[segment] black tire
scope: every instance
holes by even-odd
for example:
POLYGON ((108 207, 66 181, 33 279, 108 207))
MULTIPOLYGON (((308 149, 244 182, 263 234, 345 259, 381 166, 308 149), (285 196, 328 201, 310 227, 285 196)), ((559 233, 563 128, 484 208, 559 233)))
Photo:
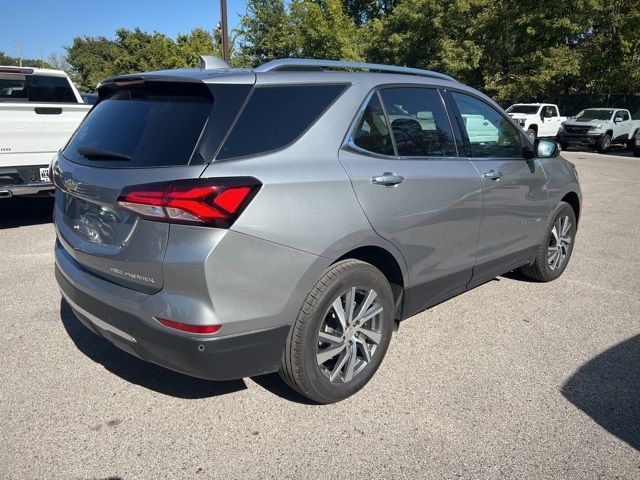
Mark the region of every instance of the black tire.
POLYGON ((636 132, 633 133, 633 134, 627 142, 627 148, 632 151, 635 151, 636 145, 636 132))
POLYGON ((636 148, 635 148, 633 153, 634 157, 640 157, 640 147, 639 149, 637 145, 636 148))
POLYGON ((281 364, 280 375, 289 386, 304 396, 318 403, 326 404, 343 400, 360 390, 372 377, 380 365, 389 345, 394 325, 394 304, 392 291, 386 278, 379 270, 367 263, 352 258, 336 263, 326 270, 308 295, 289 334, 281 364), (353 286, 375 290, 377 294, 375 301, 384 309, 378 317, 380 340, 368 363, 364 366, 362 371, 353 377, 351 381, 331 382, 325 375, 318 364, 319 331, 328 317, 334 301, 353 286))
POLYGON ((560 202, 558 206, 550 217, 550 221, 547 224, 544 236, 538 248, 534 262, 521 268, 521 272, 527 277, 537 281, 544 282, 552 281, 561 276, 570 260, 574 245, 577 228, 577 224, 575 214, 573 208, 568 204, 564 202, 560 202), (566 256, 560 266, 554 269, 549 265, 548 250, 555 241, 552 230, 561 217, 568 217, 570 222, 569 234, 571 241, 566 251, 566 256))
POLYGON ((569 147, 569 144, 567 143, 563 143, 559 144, 561 145, 561 150, 563 151, 567 151, 569 147))
POLYGON ((598 140, 597 145, 597 149, 599 153, 605 153, 610 149, 611 143, 611 136, 607 134, 606 134, 598 140))
POLYGON ((535 129, 529 128, 526 133, 532 142, 535 141, 535 140, 537 136, 535 129))

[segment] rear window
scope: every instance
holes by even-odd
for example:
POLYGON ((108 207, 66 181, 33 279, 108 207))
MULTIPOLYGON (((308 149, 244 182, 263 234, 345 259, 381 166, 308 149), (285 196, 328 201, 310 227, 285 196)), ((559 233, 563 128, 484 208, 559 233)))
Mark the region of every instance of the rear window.
POLYGON ((267 86, 255 88, 231 133, 221 149, 217 158, 222 159, 247 156, 277 150, 294 142, 330 105, 347 87, 343 84, 322 84, 324 85, 284 86, 267 86))
POLYGON ((65 157, 78 163, 107 167, 119 168, 173 166, 189 164, 199 138, 212 111, 213 99, 209 90, 204 85, 147 83, 143 85, 114 90, 97 104, 86 118, 63 151, 65 157))
POLYGON ((25 101, 43 103, 78 103, 74 93, 66 77, 35 75, 0 74, 0 101, 25 101))

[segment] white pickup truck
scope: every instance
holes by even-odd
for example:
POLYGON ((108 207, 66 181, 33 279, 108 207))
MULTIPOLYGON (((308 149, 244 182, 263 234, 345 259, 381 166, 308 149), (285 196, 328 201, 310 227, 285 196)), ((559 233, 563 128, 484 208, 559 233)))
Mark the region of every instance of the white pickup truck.
POLYGON ((560 126, 568 118, 559 115, 559 110, 557 105, 553 104, 533 103, 529 104, 515 104, 509 107, 506 111, 521 127, 533 141, 537 137, 556 137, 560 126))
POLYGON ((0 66, 0 199, 9 198, 15 195, 31 195, 48 194, 54 190, 48 178, 48 166, 55 153, 65 144, 92 106, 84 103, 75 87, 64 72, 56 70, 0 66))
POLYGON ((563 151, 573 145, 595 148, 601 153, 607 152, 613 144, 625 144, 631 150, 635 151, 637 133, 640 132, 640 120, 634 120, 628 109, 612 108, 589 108, 582 111, 562 124, 559 134, 559 139, 563 151))

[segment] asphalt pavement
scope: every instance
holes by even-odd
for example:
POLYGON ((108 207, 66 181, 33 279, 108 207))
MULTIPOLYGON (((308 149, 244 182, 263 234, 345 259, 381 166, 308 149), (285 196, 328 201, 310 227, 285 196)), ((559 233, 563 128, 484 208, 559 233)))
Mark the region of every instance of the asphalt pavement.
POLYGON ((640 469, 640 159, 628 156, 569 151, 565 156, 577 164, 585 200, 573 258, 562 278, 547 284, 529 282, 514 273, 497 279, 402 322, 378 373, 362 391, 344 402, 327 406, 312 405, 289 391, 276 375, 226 382, 206 382, 174 373, 127 355, 82 326, 62 301, 54 279, 52 250, 54 242, 50 200, 0 200, 0 478, 14 479, 317 478, 574 479, 639 479, 640 469))

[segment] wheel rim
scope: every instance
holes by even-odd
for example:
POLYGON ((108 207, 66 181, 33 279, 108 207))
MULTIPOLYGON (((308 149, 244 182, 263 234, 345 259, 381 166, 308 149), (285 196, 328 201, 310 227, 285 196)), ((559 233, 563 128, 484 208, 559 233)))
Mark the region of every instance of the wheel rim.
POLYGON ((376 301, 377 294, 376 290, 354 286, 340 294, 333 302, 326 313, 319 329, 317 341, 316 359, 320 370, 325 378, 332 383, 345 383, 351 381, 363 372, 370 363, 377 353, 382 337, 382 329, 384 308, 376 301))
POLYGON ((552 228, 548 248, 548 264, 551 270, 555 271, 563 267, 568 256, 572 239, 570 235, 571 229, 571 221, 567 214, 558 218, 552 228))
POLYGON ((536 135, 535 132, 531 131, 529 131, 528 134, 530 139, 533 141, 536 139, 536 135))
POLYGON ((608 149, 610 145, 610 141, 609 139, 605 139, 605 141, 603 143, 603 149, 606 150, 608 149))

